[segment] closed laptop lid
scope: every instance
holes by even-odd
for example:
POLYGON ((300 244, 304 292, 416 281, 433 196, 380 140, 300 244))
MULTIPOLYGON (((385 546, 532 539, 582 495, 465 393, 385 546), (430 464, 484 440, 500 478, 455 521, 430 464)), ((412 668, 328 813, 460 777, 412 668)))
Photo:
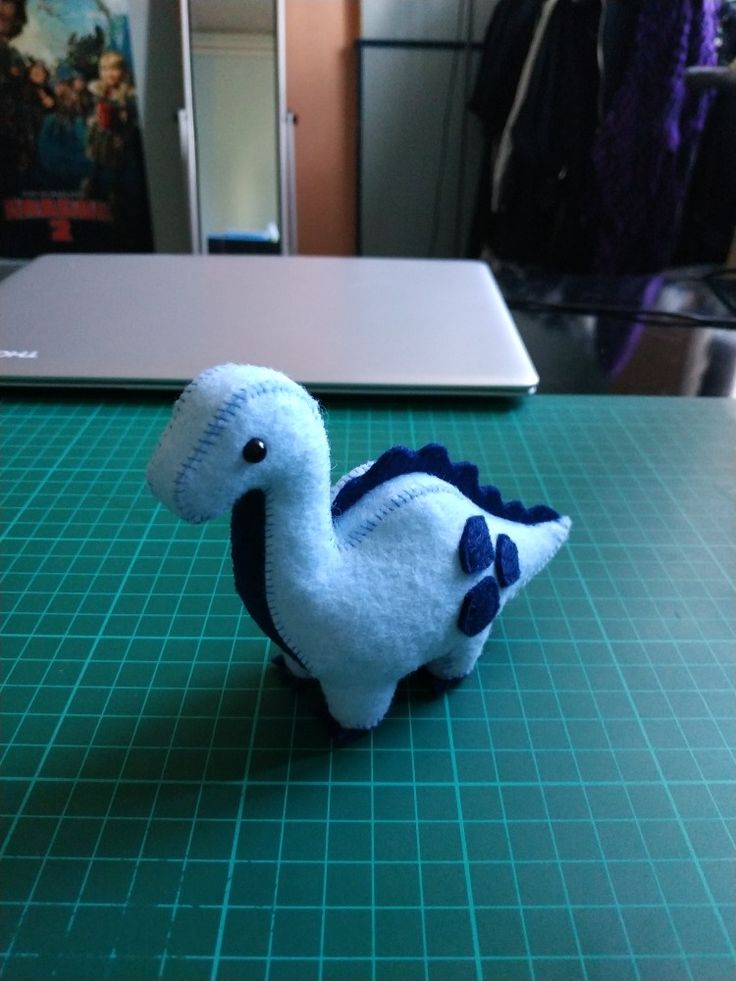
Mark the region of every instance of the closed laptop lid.
POLYGON ((538 383, 537 374, 487 265, 476 261, 273 256, 105 255, 43 255, 0 283, 0 375, 4 384, 180 388, 208 366, 228 361, 261 364, 279 369, 316 392, 497 395, 532 392, 538 383))

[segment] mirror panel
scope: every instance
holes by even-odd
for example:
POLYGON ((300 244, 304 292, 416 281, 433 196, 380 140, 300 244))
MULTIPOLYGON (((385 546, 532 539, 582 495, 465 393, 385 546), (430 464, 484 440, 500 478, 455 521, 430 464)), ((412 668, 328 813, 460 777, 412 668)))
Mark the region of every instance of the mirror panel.
POLYGON ((282 223, 280 201, 278 60, 276 0, 182 0, 188 4, 189 50, 191 71, 192 125, 189 136, 194 140, 199 252, 279 252, 282 248, 282 223))

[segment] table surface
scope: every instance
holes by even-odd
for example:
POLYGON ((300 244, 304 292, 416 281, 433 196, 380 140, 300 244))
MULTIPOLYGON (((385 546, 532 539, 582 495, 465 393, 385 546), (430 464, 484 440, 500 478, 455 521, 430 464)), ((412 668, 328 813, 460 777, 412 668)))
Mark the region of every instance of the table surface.
POLYGON ((321 722, 317 692, 285 690, 268 662, 273 651, 238 602, 231 585, 226 518, 206 526, 186 527, 155 505, 143 482, 143 468, 170 410, 164 401, 17 396, 6 399, 3 415, 3 734, 1 974, 3 978, 202 978, 412 981, 734 979, 736 908, 734 824, 736 461, 736 403, 713 399, 540 396, 512 404, 331 403, 326 414, 337 474, 397 443, 444 442, 455 459, 469 458, 510 498, 549 503, 575 518, 571 542, 502 615, 476 671, 459 688, 436 700, 414 679, 403 686, 383 726, 350 747, 332 750, 321 722))

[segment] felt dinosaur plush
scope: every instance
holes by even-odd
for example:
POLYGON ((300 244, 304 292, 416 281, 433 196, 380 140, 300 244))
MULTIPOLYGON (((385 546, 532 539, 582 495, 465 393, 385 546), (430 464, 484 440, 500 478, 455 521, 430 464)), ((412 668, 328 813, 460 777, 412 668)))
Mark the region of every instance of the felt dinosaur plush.
POLYGON ((284 653, 282 667, 295 679, 318 679, 330 713, 343 732, 370 729, 383 720, 400 679, 424 665, 440 684, 450 685, 472 671, 500 609, 549 561, 569 535, 570 519, 543 505, 526 509, 518 500, 505 504, 496 488, 479 486, 478 469, 470 463, 452 464, 444 447, 433 443, 415 452, 398 446, 347 474, 331 488, 329 446, 318 403, 300 386, 277 371, 261 367, 230 364, 210 368, 189 384, 178 400, 149 465, 147 476, 152 493, 182 519, 196 524, 231 510, 232 556, 236 589, 254 620, 284 653))

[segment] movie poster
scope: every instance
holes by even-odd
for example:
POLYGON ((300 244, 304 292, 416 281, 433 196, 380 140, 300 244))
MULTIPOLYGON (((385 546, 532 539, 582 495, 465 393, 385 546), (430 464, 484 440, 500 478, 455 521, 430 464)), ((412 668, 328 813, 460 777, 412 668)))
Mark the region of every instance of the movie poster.
POLYGON ((147 252, 153 247, 128 21, 129 0, 0 0, 0 256, 25 259, 47 252, 147 252))

